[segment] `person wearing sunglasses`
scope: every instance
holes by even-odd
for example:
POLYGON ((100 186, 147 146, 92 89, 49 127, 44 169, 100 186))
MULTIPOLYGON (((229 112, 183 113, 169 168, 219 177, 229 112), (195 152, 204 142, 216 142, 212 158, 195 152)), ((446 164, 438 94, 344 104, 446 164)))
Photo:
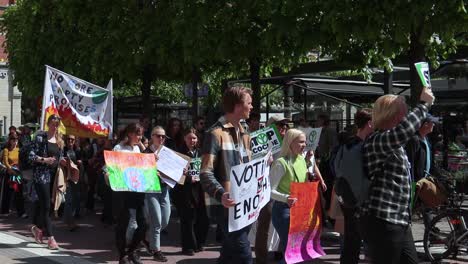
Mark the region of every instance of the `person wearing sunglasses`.
POLYGON ((3 185, 5 186, 3 194, 2 205, 2 213, 9 213, 10 198, 14 195, 16 210, 18 217, 27 218, 27 214, 25 213, 23 193, 23 185, 20 174, 19 167, 20 169, 19 154, 20 149, 18 142, 18 136, 15 132, 11 132, 9 136, 6 146, 3 151, 2 161, 6 168, 6 172, 9 177, 4 177, 4 181, 10 186, 3 185), (14 194, 11 193, 12 190, 14 194))
POLYGON ((59 162, 62 163, 64 142, 59 131, 60 117, 56 115, 51 115, 47 120, 47 132, 41 131, 36 135, 32 149, 29 156, 31 161, 33 161, 33 180, 35 195, 31 195, 36 199, 33 221, 33 225, 31 230, 37 243, 43 243, 43 237, 48 237, 48 248, 55 250, 59 248, 52 231, 52 225, 50 217, 51 205, 51 192, 59 162))
MULTIPOLYGON (((169 194, 169 187, 160 177, 161 193, 147 193, 146 196, 145 206, 147 207, 149 227, 147 234, 148 239, 143 242, 152 255, 154 260, 160 262, 168 262, 167 258, 163 254, 160 245, 161 231, 168 225, 171 212, 171 208, 169 194)), ((160 126, 157 126, 152 129, 151 138, 151 145, 146 148, 145 153, 157 153, 160 149, 161 146, 165 145, 166 141, 166 134, 164 129, 160 126)))
MULTIPOLYGON (((64 214, 65 222, 68 226, 69 231, 75 231, 78 227, 74 220, 76 216, 80 210, 80 186, 79 179, 73 179, 68 176, 67 183, 67 189, 65 203, 65 207, 64 214)), ((80 168, 82 163, 81 156, 80 152, 77 149, 75 144, 76 142, 76 137, 73 135, 68 135, 66 138, 66 145, 64 149, 65 157, 66 155, 67 166, 72 166, 72 163, 80 168)))

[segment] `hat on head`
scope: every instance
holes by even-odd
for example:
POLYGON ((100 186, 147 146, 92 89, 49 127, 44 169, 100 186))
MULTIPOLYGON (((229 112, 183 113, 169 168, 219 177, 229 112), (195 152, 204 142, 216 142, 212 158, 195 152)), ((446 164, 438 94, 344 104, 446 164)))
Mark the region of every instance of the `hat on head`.
POLYGON ((428 113, 426 116, 426 119, 425 117, 424 122, 430 122, 436 124, 440 124, 440 119, 439 117, 435 117, 428 113))
POLYGON ((288 118, 282 117, 278 115, 275 115, 271 116, 268 120, 266 124, 266 126, 269 126, 273 124, 278 123, 283 121, 290 122, 290 119, 288 118))

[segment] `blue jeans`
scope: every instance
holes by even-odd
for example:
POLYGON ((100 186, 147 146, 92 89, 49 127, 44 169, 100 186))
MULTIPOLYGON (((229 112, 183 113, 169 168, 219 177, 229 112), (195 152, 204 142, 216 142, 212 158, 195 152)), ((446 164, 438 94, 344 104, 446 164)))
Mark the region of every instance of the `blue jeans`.
MULTIPOLYGON (((279 236, 280 240, 278 248, 278 251, 285 253, 287 245, 289 229, 290 217, 290 209, 288 204, 274 200, 272 210, 272 223, 279 236)), ((284 258, 278 263, 286 263, 284 258)))
POLYGON ((223 215, 218 217, 218 224, 221 228, 223 233, 223 238, 222 247, 220 252, 220 256, 217 261, 218 264, 252 264, 253 261, 250 243, 248 239, 248 235, 251 227, 251 225, 247 226, 240 230, 233 232, 229 232, 228 228, 227 209, 222 210, 223 215))
POLYGON ((160 236, 161 230, 165 228, 168 224, 171 212, 171 207, 168 188, 167 186, 161 186, 161 193, 147 193, 145 200, 145 208, 147 212, 147 216, 149 221, 149 228, 147 234, 149 238, 150 250, 160 251, 160 236))

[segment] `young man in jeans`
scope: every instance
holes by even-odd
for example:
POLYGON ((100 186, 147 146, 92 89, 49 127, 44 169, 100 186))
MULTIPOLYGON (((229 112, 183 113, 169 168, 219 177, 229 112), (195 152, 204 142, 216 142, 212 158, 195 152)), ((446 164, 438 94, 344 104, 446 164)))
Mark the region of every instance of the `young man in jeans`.
POLYGON ((361 218, 360 222, 364 237, 368 244, 372 262, 381 264, 394 263, 418 263, 417 255, 413 239, 411 227, 411 178, 410 167, 406 153, 403 147, 417 132, 426 116, 429 108, 433 103, 434 97, 430 89, 424 88, 420 96, 421 103, 417 104, 413 110, 408 113, 407 107, 403 97, 392 95, 385 95, 378 98, 374 105, 372 116, 373 126, 375 130, 366 140, 364 144, 364 165, 371 180, 368 199, 361 208, 361 218))
POLYGON ((243 87, 231 87, 225 91, 222 101, 225 114, 212 127, 208 129, 205 135, 202 151, 202 163, 200 179, 204 190, 211 196, 221 202, 224 207, 222 215, 217 217, 224 236, 222 247, 218 261, 221 264, 233 263, 240 264, 252 264, 252 256, 248 234, 250 229, 250 225, 240 230, 233 232, 228 232, 228 208, 233 206, 237 203, 229 197, 230 185, 230 167, 243 163, 249 162, 251 157, 250 142, 250 137, 240 124, 240 119, 248 119, 252 106, 251 90, 243 87))

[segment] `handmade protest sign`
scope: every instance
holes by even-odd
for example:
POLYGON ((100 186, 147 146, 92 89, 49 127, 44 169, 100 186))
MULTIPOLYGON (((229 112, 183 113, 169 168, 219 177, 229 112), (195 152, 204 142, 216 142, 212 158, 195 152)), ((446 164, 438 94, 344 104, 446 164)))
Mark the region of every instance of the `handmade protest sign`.
POLYGON ((310 150, 314 150, 317 148, 320 137, 321 132, 322 128, 321 127, 319 128, 302 128, 301 131, 303 131, 306 137, 306 146, 305 150, 307 151, 310 150))
POLYGON ((230 198, 237 202, 234 206, 229 208, 229 232, 237 231, 251 224, 257 220, 261 209, 269 202, 271 189, 269 178, 269 172, 270 166, 268 162, 271 154, 267 154, 262 158, 250 161, 250 162, 231 167, 230 174, 231 189, 230 190, 230 198))
POLYGON ((161 192, 160 184, 157 170, 155 158, 153 154, 134 153, 128 152, 104 151, 104 155, 107 171, 109 175, 109 181, 112 190, 117 191, 139 192, 146 193, 154 193, 161 192))
POLYGON ((183 174, 184 169, 187 165, 190 159, 188 158, 186 159, 180 155, 176 152, 162 145, 158 153, 159 158, 158 163, 158 170, 165 175, 174 181, 182 184, 181 181, 183 174))
POLYGON ((431 87, 430 73, 429 66, 427 62, 419 62, 414 64, 417 72, 424 87, 431 87))
POLYGON ((44 87, 44 92, 42 106, 41 129, 46 130, 46 124, 48 117, 54 114, 61 118, 61 123, 59 127, 60 132, 64 134, 90 138, 105 137, 112 138, 113 117, 112 90, 112 81, 111 79, 106 89, 100 87, 46 65, 46 73, 44 87))
POLYGON ((200 179, 200 178, 201 158, 192 158, 190 162, 188 173, 188 175, 192 177, 197 181, 201 180, 200 179))
POLYGON ((313 182, 301 183, 291 182, 290 196, 298 198, 297 202, 290 208, 290 223, 287 246, 285 254, 286 263, 297 263, 317 258, 325 255, 325 254, 320 244, 321 229, 322 223, 320 197, 318 190, 319 186, 319 182, 313 182))
POLYGON ((255 131, 250 134, 251 138, 252 159, 256 159, 262 157, 268 153, 270 148, 273 154, 274 154, 280 151, 282 143, 282 139, 275 125, 272 125, 256 131, 255 131))

